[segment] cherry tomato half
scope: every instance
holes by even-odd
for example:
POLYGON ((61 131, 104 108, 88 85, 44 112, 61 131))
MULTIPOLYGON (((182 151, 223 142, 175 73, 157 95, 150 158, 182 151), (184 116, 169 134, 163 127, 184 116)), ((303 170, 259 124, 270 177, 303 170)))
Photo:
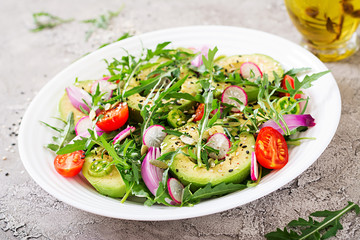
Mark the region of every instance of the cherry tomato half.
POLYGON ((195 114, 194 121, 196 122, 201 120, 204 114, 204 110, 205 104, 201 103, 197 108, 195 114))
POLYGON ((81 170, 84 163, 85 153, 81 150, 70 153, 56 156, 55 160, 54 161, 54 166, 57 172, 63 176, 66 177, 72 177, 78 174, 81 170))
POLYGON ((103 115, 103 117, 96 123, 99 128, 107 132, 113 131, 118 129, 124 125, 128 119, 129 113, 128 109, 128 105, 125 103, 118 103, 116 106, 106 111, 102 111, 97 115, 103 115))
MULTIPOLYGON (((286 84, 287 81, 293 89, 295 88, 294 84, 294 80, 291 76, 287 75, 286 74, 283 80, 282 79, 281 87, 286 90, 288 90, 286 84)), ((288 93, 280 93, 279 96, 282 97, 286 96, 290 96, 290 94, 288 93)), ((294 99, 296 99, 301 98, 301 94, 295 94, 294 99)))
POLYGON ((279 169, 283 167, 287 164, 288 160, 288 148, 286 142, 284 138, 278 131, 271 127, 265 127, 260 130, 257 138, 255 146, 255 152, 257 160, 261 166, 270 169, 279 169))

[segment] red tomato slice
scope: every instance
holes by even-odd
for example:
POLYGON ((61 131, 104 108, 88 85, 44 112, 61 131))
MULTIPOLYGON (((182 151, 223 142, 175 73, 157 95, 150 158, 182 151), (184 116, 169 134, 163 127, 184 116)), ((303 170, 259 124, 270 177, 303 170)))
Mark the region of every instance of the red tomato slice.
POLYGON ((129 113, 128 109, 128 105, 125 103, 119 103, 114 107, 106 111, 102 111, 97 115, 103 115, 103 117, 96 123, 99 128, 107 132, 113 131, 118 129, 124 125, 128 119, 129 113))
POLYGON ((255 146, 255 152, 257 160, 261 166, 270 169, 279 169, 283 167, 287 164, 288 160, 288 148, 286 142, 284 138, 278 131, 271 127, 265 127, 260 130, 257 138, 255 146))
MULTIPOLYGON (((295 88, 294 84, 294 80, 291 76, 287 75, 286 74, 283 80, 282 79, 281 87, 286 90, 287 90, 286 81, 289 82, 290 86, 294 89, 295 88)), ((290 94, 288 93, 280 93, 279 96, 282 97, 286 96, 290 96, 290 94)), ((295 94, 294 99, 296 99, 301 98, 301 94, 295 94)))
POLYGON ((195 123, 196 122, 201 120, 204 114, 204 106, 206 106, 202 103, 197 107, 194 119, 195 123))
POLYGON ((57 172, 63 176, 66 177, 72 177, 78 174, 81 170, 84 163, 84 157, 85 152, 81 150, 70 153, 56 156, 56 157, 54 161, 54 166, 57 172))

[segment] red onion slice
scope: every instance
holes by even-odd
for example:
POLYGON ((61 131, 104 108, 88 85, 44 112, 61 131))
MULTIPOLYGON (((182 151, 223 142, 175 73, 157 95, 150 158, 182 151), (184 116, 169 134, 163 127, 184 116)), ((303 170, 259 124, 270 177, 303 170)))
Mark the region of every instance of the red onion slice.
MULTIPOLYGON (((287 115, 283 115, 283 117, 290 131, 297 128, 301 126, 312 127, 316 125, 315 120, 310 114, 298 115, 289 114, 287 115)), ((275 121, 271 119, 264 123, 258 128, 261 129, 265 127, 271 127, 275 129, 281 133, 283 136, 284 132, 282 129, 275 121)), ((284 127, 284 123, 280 122, 283 127, 284 127)))
POLYGON ((66 91, 70 101, 74 107, 80 111, 81 111, 80 107, 82 107, 84 110, 89 111, 89 107, 85 104, 85 102, 90 106, 92 102, 92 99, 90 95, 84 90, 80 88, 73 86, 71 86, 66 88, 66 91))
MULTIPOLYGON (((207 46, 203 46, 203 47, 199 49, 200 48, 194 48, 194 53, 199 53, 200 51, 200 54, 199 55, 195 57, 195 59, 191 61, 191 65, 196 66, 194 67, 199 67, 204 64, 203 63, 202 56, 205 56, 206 59, 208 56, 209 47, 207 46)), ((193 49, 192 47, 191 49, 193 49)))
POLYGON ((160 155, 160 150, 161 149, 157 148, 150 147, 149 150, 142 163, 141 170, 141 174, 145 184, 150 191, 155 197, 156 193, 156 192, 159 186, 159 182, 163 181, 162 180, 164 170, 157 167, 156 167, 150 163, 150 160, 156 159, 161 156, 160 155))

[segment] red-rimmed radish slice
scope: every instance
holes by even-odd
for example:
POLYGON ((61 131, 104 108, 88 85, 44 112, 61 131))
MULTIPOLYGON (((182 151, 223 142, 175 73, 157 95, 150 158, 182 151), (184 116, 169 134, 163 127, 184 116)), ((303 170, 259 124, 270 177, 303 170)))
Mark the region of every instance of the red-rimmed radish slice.
MULTIPOLYGON (((85 116, 79 120, 75 127, 75 132, 77 136, 88 137, 90 136, 89 129, 93 129, 93 125, 92 121, 89 116, 85 116)), ((95 129, 97 133, 98 136, 100 136, 105 132, 101 129, 96 125, 95 124, 95 129)))
POLYGON ((74 107, 80 111, 81 111, 80 107, 82 107, 84 110, 89 111, 89 107, 87 105, 91 106, 92 100, 91 96, 84 90, 80 88, 73 86, 69 86, 71 87, 67 87, 66 90, 68 97, 71 103, 74 107), (87 104, 84 103, 86 102, 87 104))
POLYGON ((219 150, 219 153, 217 154, 214 152, 210 152, 209 155, 211 158, 216 159, 224 159, 231 146, 231 142, 230 141, 226 135, 222 133, 216 133, 212 135, 209 138, 206 145, 216 150, 219 150))
POLYGON ((258 165, 255 152, 252 152, 251 165, 250 173, 251 177, 251 178, 253 181, 257 181, 259 176, 258 169, 258 165))
POLYGON ((105 100, 107 100, 111 98, 112 97, 113 89, 117 86, 107 80, 101 79, 103 80, 98 80, 93 83, 91 89, 91 93, 93 94, 95 93, 98 86, 99 86, 99 90, 101 94, 104 94, 102 98, 105 100))
POLYGON ((232 108, 231 111, 234 112, 240 112, 240 108, 241 106, 238 102, 233 99, 231 99, 231 97, 240 100, 246 107, 248 100, 248 98, 246 93, 241 87, 234 85, 227 87, 222 94, 221 100, 223 103, 230 104, 236 106, 236 108, 232 108))
POLYGON ((151 164, 150 161, 156 159, 161 156, 160 155, 160 150, 161 149, 157 148, 150 147, 149 150, 142 163, 141 170, 141 174, 145 184, 151 193, 155 196, 157 190, 159 186, 159 182, 162 181, 163 174, 164 170, 157 167, 151 164))
POLYGON ((240 73, 243 78, 248 79, 256 79, 263 76, 263 74, 258 65, 252 62, 244 62, 240 67, 240 73))
POLYGON ((129 126, 123 130, 118 134, 114 137, 113 142, 115 145, 116 143, 121 141, 127 137, 133 132, 135 131, 135 127, 131 126, 129 126))
POLYGON ((167 134, 162 131, 166 128, 160 125, 153 125, 149 127, 148 127, 145 132, 143 136, 143 144, 149 147, 159 147, 163 140, 166 136, 167 134))
POLYGON ((167 182, 168 191, 172 199, 176 204, 180 204, 182 201, 184 187, 177 179, 173 178, 169 178, 167 182))

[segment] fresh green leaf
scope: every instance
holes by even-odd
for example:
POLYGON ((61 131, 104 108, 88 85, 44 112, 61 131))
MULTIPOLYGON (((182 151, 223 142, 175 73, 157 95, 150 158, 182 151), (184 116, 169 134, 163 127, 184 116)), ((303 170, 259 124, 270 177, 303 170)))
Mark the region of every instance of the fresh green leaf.
POLYGON ((285 239, 290 240, 323 239, 327 239, 336 235, 337 231, 342 229, 342 226, 339 221, 342 216, 346 213, 352 210, 355 210, 356 214, 360 214, 360 209, 358 205, 352 202, 348 202, 348 205, 344 208, 340 210, 336 211, 327 211, 329 210, 322 211, 318 211, 310 214, 311 216, 316 217, 324 217, 323 221, 319 222, 310 217, 309 216, 309 220, 301 219, 291 221, 287 226, 291 228, 297 229, 302 233, 299 234, 291 229, 289 233, 288 230, 285 226, 284 230, 278 229, 274 232, 269 233, 264 236, 269 240, 278 240, 285 239))
POLYGON ((36 27, 30 31, 34 32, 38 32, 45 29, 50 29, 55 27, 61 24, 71 22, 75 19, 63 19, 46 12, 36 12, 38 13, 33 13, 33 20, 36 27))
POLYGON ((246 185, 242 184, 226 183, 221 183, 213 187, 212 187, 210 183, 209 183, 204 187, 199 189, 195 192, 194 193, 191 199, 192 200, 196 200, 205 199, 217 196, 221 196, 229 193, 244 189, 246 188, 246 185))

